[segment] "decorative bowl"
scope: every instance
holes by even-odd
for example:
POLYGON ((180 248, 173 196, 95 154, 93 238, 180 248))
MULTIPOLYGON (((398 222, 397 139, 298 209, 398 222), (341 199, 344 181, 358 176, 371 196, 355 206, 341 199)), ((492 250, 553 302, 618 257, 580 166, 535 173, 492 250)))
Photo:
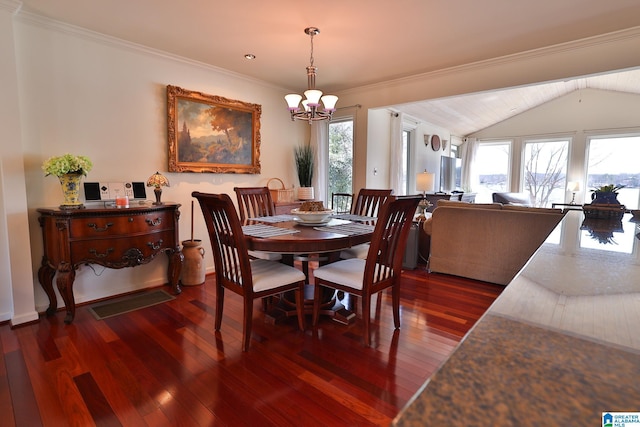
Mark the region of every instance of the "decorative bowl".
POLYGON ((332 214, 333 214, 333 210, 329 209, 318 211, 301 211, 297 208, 291 210, 291 213, 298 218, 301 222, 314 223, 320 223, 327 222, 332 214))

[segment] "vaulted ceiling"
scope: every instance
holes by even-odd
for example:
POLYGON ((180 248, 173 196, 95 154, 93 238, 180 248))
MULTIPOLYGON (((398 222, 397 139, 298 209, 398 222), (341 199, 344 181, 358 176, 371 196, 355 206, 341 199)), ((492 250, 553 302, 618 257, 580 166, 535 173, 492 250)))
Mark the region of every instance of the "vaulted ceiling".
MULTIPOLYGON (((42 16, 211 65, 261 80, 287 91, 300 92, 306 88, 306 67, 309 63, 310 39, 302 30, 313 25, 321 30, 314 40, 315 64, 318 68, 317 87, 328 93, 509 55, 640 26, 640 3, 636 0, 619 0, 608 2, 600 0, 458 0, 445 2, 440 0, 325 0, 320 3, 295 0, 180 0, 22 0, 21 16, 32 17, 42 16), (244 59, 248 52, 256 56, 254 60, 244 59)), ((637 72, 619 74, 614 80, 600 76, 538 86, 412 104, 397 107, 418 118, 429 117, 431 122, 451 129, 454 134, 465 135, 580 87, 589 87, 638 92, 640 87, 637 72)))

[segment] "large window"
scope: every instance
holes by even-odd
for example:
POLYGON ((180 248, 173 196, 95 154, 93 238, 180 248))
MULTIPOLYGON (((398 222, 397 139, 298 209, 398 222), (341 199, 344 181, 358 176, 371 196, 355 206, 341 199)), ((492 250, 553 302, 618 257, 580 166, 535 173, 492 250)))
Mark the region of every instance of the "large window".
POLYGON ((481 142, 478 146, 476 157, 476 168, 478 175, 479 188, 473 188, 476 193, 476 202, 481 203, 492 203, 492 192, 509 192, 510 153, 511 147, 511 141, 502 141, 500 142, 481 142))
POLYGON ((593 137, 589 141, 586 194, 586 203, 590 202, 590 195, 593 188, 611 184, 624 185, 622 189, 618 191, 618 201, 629 209, 638 209, 640 196, 640 149, 640 136, 611 138, 593 137))
POLYGON ((524 191, 529 193, 536 207, 551 207, 553 203, 563 203, 565 195, 565 184, 567 167, 569 140, 557 140, 555 141, 529 141, 525 142, 523 170, 524 180, 524 191))
POLYGON ((342 120, 329 122, 329 145, 328 198, 333 193, 353 193, 352 177, 353 169, 353 125, 354 123, 352 119, 346 119, 342 120))

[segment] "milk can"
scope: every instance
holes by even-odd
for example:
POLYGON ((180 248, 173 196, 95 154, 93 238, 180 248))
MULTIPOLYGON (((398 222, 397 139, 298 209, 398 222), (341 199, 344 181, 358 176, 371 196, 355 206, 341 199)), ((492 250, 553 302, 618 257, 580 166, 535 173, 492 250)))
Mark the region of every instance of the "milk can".
POLYGON ((197 239, 193 239, 182 241, 183 248, 182 251, 184 259, 181 275, 181 279, 182 285, 188 286, 201 285, 205 282, 205 268, 204 257, 205 251, 201 244, 201 240, 197 239))

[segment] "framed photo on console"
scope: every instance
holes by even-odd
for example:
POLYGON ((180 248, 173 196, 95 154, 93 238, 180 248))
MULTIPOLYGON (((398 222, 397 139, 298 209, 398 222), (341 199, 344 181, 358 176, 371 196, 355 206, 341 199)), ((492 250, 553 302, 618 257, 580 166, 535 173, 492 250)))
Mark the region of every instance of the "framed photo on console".
POLYGON ((259 174, 261 169, 260 160, 260 127, 261 105, 205 94, 168 85, 167 90, 168 116, 169 172, 199 172, 259 174))

